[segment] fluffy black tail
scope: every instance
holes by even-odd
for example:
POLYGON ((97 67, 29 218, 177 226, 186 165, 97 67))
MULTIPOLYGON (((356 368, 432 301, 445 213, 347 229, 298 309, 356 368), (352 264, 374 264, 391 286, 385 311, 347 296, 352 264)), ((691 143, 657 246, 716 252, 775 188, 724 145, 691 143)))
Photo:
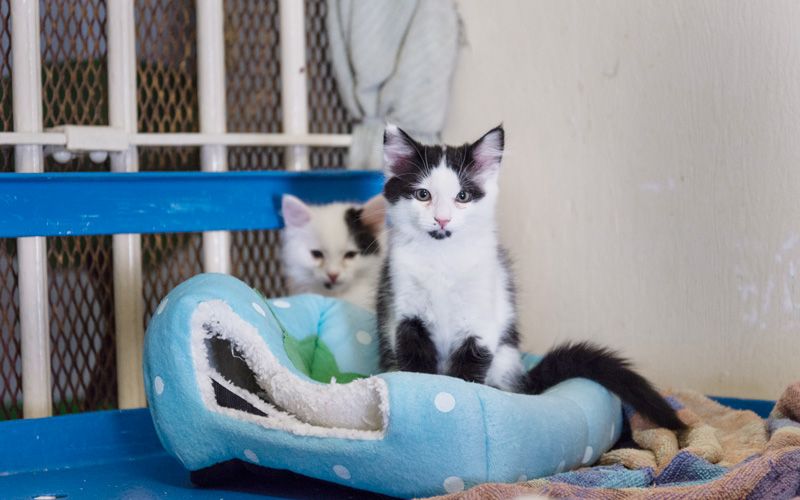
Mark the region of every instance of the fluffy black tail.
POLYGON ((524 393, 537 394, 567 379, 579 377, 590 379, 604 386, 654 423, 662 427, 677 430, 685 427, 671 407, 646 379, 633 370, 629 361, 607 349, 588 342, 574 344, 568 343, 557 346, 547 353, 540 362, 527 373, 524 380, 524 393))

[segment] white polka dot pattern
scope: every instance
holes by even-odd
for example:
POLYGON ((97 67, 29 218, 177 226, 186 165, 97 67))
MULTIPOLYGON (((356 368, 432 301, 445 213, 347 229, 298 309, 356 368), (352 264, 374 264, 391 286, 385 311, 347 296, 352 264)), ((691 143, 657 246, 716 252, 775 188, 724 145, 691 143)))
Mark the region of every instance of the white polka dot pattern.
POLYGON ((251 305, 256 312, 262 316, 266 317, 266 314, 263 308, 258 304, 254 302, 251 305))
POLYGON ((435 406, 439 411, 443 413, 447 413, 453 410, 456 404, 455 398, 449 393, 445 392, 439 392, 435 397, 434 402, 435 406))
POLYGON ((351 479, 351 474, 349 470, 345 467, 337 464, 333 466, 333 470, 336 475, 342 479, 348 480, 351 479))
POLYGON ((444 488, 447 493, 454 493, 459 492, 464 490, 465 486, 464 481, 460 478, 456 476, 450 476, 444 480, 443 484, 444 488))
POLYGON ((168 297, 165 297, 162 302, 158 305, 156 312, 156 315, 160 315, 164 310, 168 302, 168 297))
POLYGON ((582 460, 582 464, 587 464, 591 461, 593 453, 593 449, 591 446, 587 446, 582 460))
POLYGON ((163 380, 160 376, 156 376, 154 379, 153 384, 156 395, 160 395, 163 393, 165 385, 163 380))
POLYGON ((249 449, 245 449, 244 452, 244 456, 250 461, 254 463, 259 463, 259 459, 255 452, 249 449))

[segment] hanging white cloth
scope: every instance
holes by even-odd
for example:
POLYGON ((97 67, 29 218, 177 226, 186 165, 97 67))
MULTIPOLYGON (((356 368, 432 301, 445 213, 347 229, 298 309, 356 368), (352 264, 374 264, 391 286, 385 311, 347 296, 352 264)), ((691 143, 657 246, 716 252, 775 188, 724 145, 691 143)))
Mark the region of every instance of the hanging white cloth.
POLYGON ((382 136, 385 122, 395 123, 421 141, 436 142, 444 125, 452 76, 457 59, 460 24, 453 0, 328 0, 327 30, 333 71, 343 103, 358 122, 353 128, 353 141, 348 158, 348 169, 379 169, 383 166, 382 136))

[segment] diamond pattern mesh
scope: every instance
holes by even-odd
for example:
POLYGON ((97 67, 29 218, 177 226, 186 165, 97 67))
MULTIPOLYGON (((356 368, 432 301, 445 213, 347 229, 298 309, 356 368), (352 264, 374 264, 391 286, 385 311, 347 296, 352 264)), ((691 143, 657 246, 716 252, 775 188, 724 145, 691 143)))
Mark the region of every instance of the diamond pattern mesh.
MULTIPOLYGON (((13 127, 13 115, 11 69, 11 36, 10 13, 10 0, 0 0, 0 131, 11 131, 13 127)), ((0 173, 14 171, 13 148, 0 147, 0 173)))
POLYGON ((49 298, 51 313, 51 335, 54 413, 59 414, 116 407, 116 378, 114 336, 114 315, 111 252, 111 236, 90 236, 86 237, 64 237, 48 238, 49 298))
MULTIPOLYGON (((0 420, 19 418, 22 414, 21 366, 20 347, 19 314, 17 279, 18 273, 17 262, 16 239, 0 239, 0 420)), ((12 105, 11 62, 10 0, 0 0, 0 131, 10 131, 13 127, 12 105)), ((0 148, 0 173, 14 171, 13 148, 0 148)))
MULTIPOLYGON (((225 25, 227 129, 232 132, 281 132, 280 51, 278 5, 277 0, 226 0, 225 5, 225 25)), ((228 154, 230 170, 269 170, 282 169, 283 147, 231 147, 228 154)))
MULTIPOLYGON (((225 15, 227 126, 230 132, 281 132, 280 56, 278 0, 226 0, 225 5, 225 15)), ((233 274, 269 296, 281 295, 284 291, 279 264, 279 231, 232 231, 231 261, 233 274)), ((229 170, 283 170, 283 147, 231 147, 229 151, 229 170)))
MULTIPOLYGON (((308 73, 309 109, 309 129, 311 133, 349 133, 352 128, 352 120, 348 112, 341 102, 328 55, 328 37, 325 25, 325 20, 327 13, 327 0, 305 0, 306 14, 306 32, 307 42, 306 57, 308 73)), ((310 151, 310 163, 312 169, 341 168, 345 166, 346 150, 342 148, 312 147, 310 151)))
POLYGON ((19 317, 19 303, 17 283, 17 276, 16 239, 0 239, 0 420, 22 417, 22 406, 21 402, 22 392, 19 317))
MULTIPOLYGON (((116 383, 111 237, 52 237, 47 239, 53 393, 54 414, 110 408, 116 406, 116 383)), ((107 17, 105 0, 69 0, 42 3, 41 22, 43 117, 45 127, 67 124, 99 125, 108 124, 108 108, 105 22, 107 17)), ((47 156, 45 162, 46 171, 108 171, 109 161, 98 164, 90 161, 86 155, 62 164, 47 156)))
POLYGON ((202 272, 201 262, 202 250, 202 235, 198 233, 165 233, 165 234, 142 235, 143 279, 143 291, 146 322, 152 316, 160 302, 169 291, 183 281, 196 274, 202 272))
MULTIPOLYGON (((138 129, 142 132, 195 132, 199 130, 199 120, 197 95, 196 26, 194 2, 190 0, 175 0, 168 2, 157 0, 135 0, 136 31, 138 129)), ((199 149, 194 147, 169 148, 165 147, 139 147, 140 170, 199 170, 199 149)))
MULTIPOLYGON (((169 2, 157 0, 135 0, 136 29, 138 127, 141 132, 191 132, 199 130, 197 83, 196 26, 193 0, 176 0, 169 2)), ((195 274, 202 272, 202 236, 197 233, 180 234, 148 234, 142 236, 143 281, 146 323, 151 317, 160 301, 172 288, 195 274)), ((164 147, 139 147, 140 170, 199 170, 199 147, 170 148, 164 147)))
POLYGON ((69 123, 93 125, 107 123, 107 98, 106 37, 105 33, 106 7, 104 0, 64 0, 57 2, 42 2, 41 23, 42 83, 45 114, 45 127, 69 123))

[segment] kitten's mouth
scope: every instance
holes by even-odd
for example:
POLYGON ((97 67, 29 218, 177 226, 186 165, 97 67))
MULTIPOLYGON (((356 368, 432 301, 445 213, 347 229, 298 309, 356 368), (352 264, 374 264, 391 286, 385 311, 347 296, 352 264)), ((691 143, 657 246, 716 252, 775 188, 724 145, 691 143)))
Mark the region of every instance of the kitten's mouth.
POLYGON ((452 233, 448 230, 433 230, 428 233, 431 237, 435 239, 440 240, 450 237, 452 233))
POLYGON ((326 282, 324 284, 325 289, 330 290, 331 290, 335 287, 336 287, 341 284, 340 283, 336 283, 326 282))

